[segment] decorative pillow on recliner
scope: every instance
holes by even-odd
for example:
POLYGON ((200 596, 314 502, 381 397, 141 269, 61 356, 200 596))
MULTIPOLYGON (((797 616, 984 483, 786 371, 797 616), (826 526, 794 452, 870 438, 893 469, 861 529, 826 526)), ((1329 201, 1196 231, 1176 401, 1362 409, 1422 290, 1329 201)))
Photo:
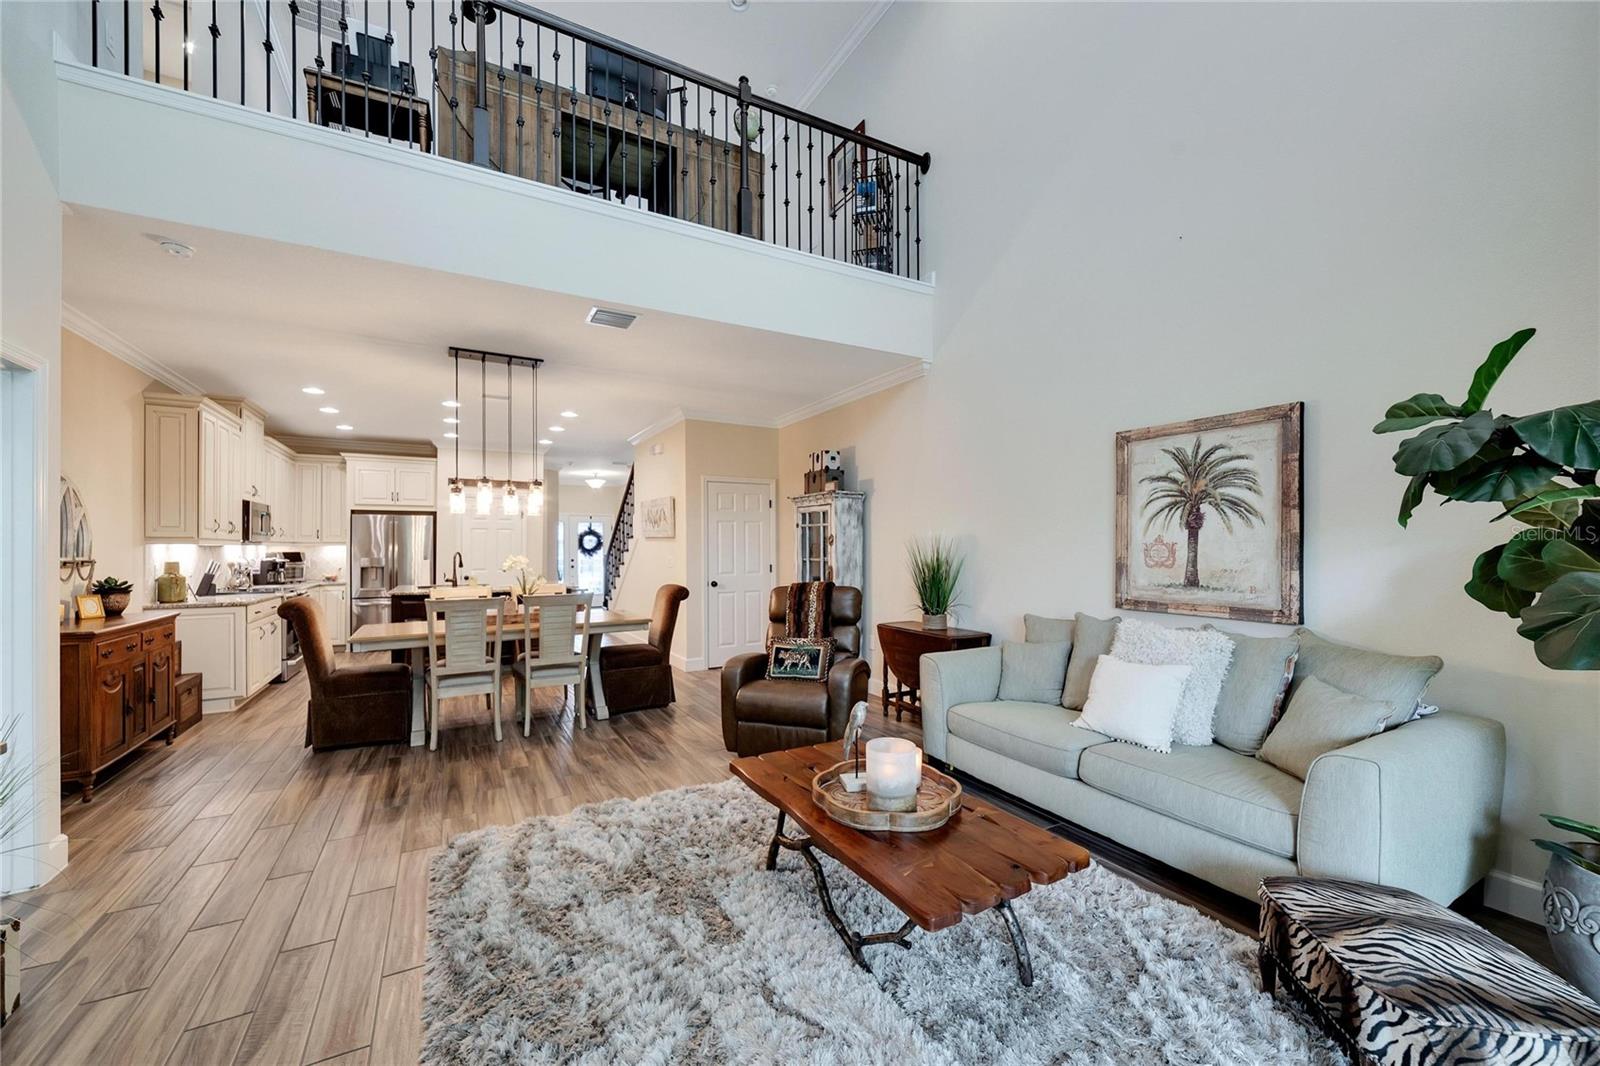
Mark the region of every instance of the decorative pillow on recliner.
POLYGON ((830 638, 811 640, 799 638, 775 638, 769 642, 767 677, 771 679, 826 682, 834 649, 834 641, 830 638))

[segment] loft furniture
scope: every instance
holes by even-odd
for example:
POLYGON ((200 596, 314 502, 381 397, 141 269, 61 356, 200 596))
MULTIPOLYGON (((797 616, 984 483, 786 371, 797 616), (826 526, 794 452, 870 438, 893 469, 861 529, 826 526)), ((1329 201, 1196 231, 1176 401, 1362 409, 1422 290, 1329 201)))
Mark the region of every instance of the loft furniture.
POLYGON ((62 781, 82 784, 82 802, 90 803, 98 774, 154 737, 162 734, 169 745, 176 735, 175 720, 176 642, 175 612, 131 612, 120 617, 79 621, 60 628, 60 736, 62 781))
MULTIPOLYGON (((747 163, 745 148, 732 131, 733 116, 723 116, 728 128, 720 138, 714 129, 689 126, 686 107, 669 108, 661 85, 639 85, 640 75, 620 68, 608 72, 605 58, 596 54, 596 95, 540 79, 547 70, 491 66, 486 72, 490 136, 489 155, 495 170, 609 199, 638 198, 651 211, 737 233, 740 168, 747 163), (622 103, 606 97, 641 94, 646 98, 622 103)), ((473 161, 473 111, 476 105, 476 54, 440 47, 437 62, 437 108, 441 118, 438 155, 466 162, 473 161)), ((763 236, 763 201, 764 161, 761 152, 750 149, 745 180, 755 205, 752 236, 763 236)), ((629 61, 604 53, 625 66, 629 61)))
POLYGON ((681 603, 690 595, 686 587, 668 584, 660 587, 655 596, 646 643, 613 641, 610 637, 602 639, 597 663, 611 709, 619 712, 666 706, 675 701, 675 691, 670 662, 671 648, 681 603))
MULTIPOLYGON (((1323 754, 1312 763, 1304 780, 1220 743, 1178 747, 1164 755, 1074 725, 1080 712, 1064 709, 1060 698, 1048 703, 1000 700, 1002 648, 995 646, 927 655, 921 660, 923 741, 926 754, 1089 830, 1252 900, 1262 877, 1310 872, 1399 886, 1448 904, 1489 874, 1497 849, 1505 758, 1505 728, 1488 719, 1442 710, 1323 754)), ((1375 673, 1390 656, 1348 648, 1351 655, 1367 655, 1375 673)), ((1225 703, 1217 708, 1219 721, 1229 713, 1225 703)))
POLYGON ((826 916, 858 966, 870 972, 862 948, 890 944, 908 947, 907 939, 917 927, 929 933, 956 925, 966 917, 994 909, 1002 919, 1015 954, 1020 984, 1031 986, 1034 975, 1023 930, 1009 902, 1037 885, 1052 883, 1091 865, 1085 849, 970 795, 963 796, 961 809, 944 827, 929 833, 862 832, 831 819, 811 798, 813 777, 842 760, 842 744, 831 743, 737 759, 730 764, 731 772, 778 809, 777 826, 765 858, 765 869, 774 871, 779 848, 798 851, 810 869, 826 916), (833 907, 822 866, 812 852, 819 849, 867 882, 907 917, 899 929, 865 934, 849 930, 833 907), (786 819, 793 819, 805 835, 785 835, 786 819))
POLYGON ((587 672, 588 614, 592 604, 590 594, 562 594, 523 597, 522 601, 523 645, 526 650, 514 660, 514 675, 518 709, 523 717, 525 738, 531 734, 531 688, 570 684, 574 691, 575 716, 580 728, 587 728, 584 684, 587 672), (534 635, 534 614, 538 617, 539 636, 534 635))
POLYGON ((501 690, 501 636, 504 626, 506 599, 502 597, 459 597, 445 599, 431 598, 425 603, 427 635, 427 683, 430 726, 429 749, 437 750, 440 711, 442 698, 481 694, 486 696, 493 715, 494 733, 497 742, 503 738, 500 716, 501 690), (490 612, 496 617, 491 639, 489 626, 490 612), (442 618, 443 634, 437 627, 442 618))
POLYGON ((1550 1064, 1600 1062, 1600 1006, 1529 958, 1458 913, 1413 892, 1363 882, 1319 877, 1265 877, 1259 888, 1259 958, 1263 988, 1271 995, 1280 980, 1356 1062, 1378 1066, 1453 1062, 1550 1064))
POLYGON ((277 608, 278 615, 296 630, 310 691, 307 712, 306 744, 316 750, 359 745, 404 743, 409 736, 412 672, 410 666, 385 663, 335 667, 333 646, 317 600, 302 595, 285 600, 277 608))
MULTIPOLYGON (((851 707, 866 698, 870 666, 860 657, 862 637, 860 626, 863 597, 859 588, 835 585, 829 605, 829 635, 834 641, 834 657, 826 682, 768 678, 765 652, 732 656, 721 670, 722 729, 726 748, 744 757, 842 738, 851 707)), ((769 597, 769 639, 784 637, 788 585, 774 588, 769 597)))
MULTIPOLYGON (((429 636, 425 620, 365 624, 350 635, 348 648, 352 652, 387 651, 405 651, 410 658, 413 673, 411 742, 414 747, 425 742, 425 687, 421 680, 429 636)), ((594 664, 601 645, 595 637, 610 633, 645 631, 650 627, 650 618, 603 609, 593 609, 588 616, 590 635, 587 649, 593 709, 596 719, 607 719, 610 714, 603 683, 594 664)), ((524 630, 520 612, 514 612, 504 618, 503 639, 514 642, 523 638, 524 630)), ((539 629, 536 618, 530 632, 537 640, 539 629)), ((497 624, 494 632, 503 632, 497 624)))
POLYGON ((919 658, 924 654, 989 646, 992 638, 989 632, 952 628, 926 629, 920 620, 881 622, 876 628, 884 663, 884 675, 882 689, 882 705, 884 716, 893 707, 897 721, 906 710, 921 718, 919 658), (891 674, 894 682, 891 688, 891 674))
POLYGON ((837 490, 790 497, 796 511, 796 580, 802 582, 823 580, 857 588, 864 587, 864 492, 837 490))
POLYGON ((424 153, 432 150, 432 132, 430 106, 426 98, 415 95, 397 80, 391 88, 367 83, 359 77, 345 78, 326 69, 320 73, 308 65, 303 71, 306 84, 307 120, 323 127, 336 127, 384 137, 388 140, 416 144, 424 153))

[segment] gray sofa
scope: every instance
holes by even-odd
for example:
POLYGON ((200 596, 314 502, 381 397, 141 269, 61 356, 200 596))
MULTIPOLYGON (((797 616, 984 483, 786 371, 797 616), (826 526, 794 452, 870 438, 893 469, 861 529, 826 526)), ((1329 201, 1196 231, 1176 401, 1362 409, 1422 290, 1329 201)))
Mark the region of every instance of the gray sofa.
POLYGON ((1454 900, 1486 876, 1496 852, 1506 742, 1499 722, 1442 711, 1319 756, 1303 781, 1259 759, 1214 744, 1156 753, 1071 724, 1081 713, 1056 704, 1000 701, 1002 648, 992 647, 924 655, 921 660, 924 744, 926 754, 1063 819, 1252 900, 1263 875, 1297 874, 1351 878, 1411 889, 1444 904, 1454 900))

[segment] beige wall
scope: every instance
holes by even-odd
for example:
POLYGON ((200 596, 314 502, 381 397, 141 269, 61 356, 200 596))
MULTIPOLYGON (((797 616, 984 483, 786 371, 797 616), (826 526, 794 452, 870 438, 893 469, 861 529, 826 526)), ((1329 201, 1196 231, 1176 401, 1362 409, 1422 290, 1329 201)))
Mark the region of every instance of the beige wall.
MULTIPOLYGON (((635 448, 634 472, 636 499, 635 539, 615 604, 624 613, 646 614, 651 610, 656 590, 662 584, 687 584, 685 516, 685 481, 687 469, 687 424, 681 422, 641 442, 635 448), (676 508, 676 536, 671 539, 648 539, 639 535, 637 515, 645 500, 668 496, 674 497, 676 508)), ((687 642, 687 629, 681 618, 673 642, 673 654, 679 665, 683 664, 687 642)))
POLYGON ((1599 9, 1592 5, 1121 5, 895 4, 815 103, 821 114, 867 114, 896 141, 932 151, 921 234, 939 285, 939 338, 930 376, 779 431, 786 496, 817 446, 844 448, 853 483, 869 492, 868 606, 880 618, 908 616, 914 601, 903 563, 906 539, 935 531, 955 536, 969 555, 961 623, 1018 639, 1022 613, 1113 610, 1113 442, 1116 431, 1301 399, 1305 401, 1305 619, 1330 637, 1402 653, 1439 653, 1448 665, 1429 691, 1439 704, 1504 721, 1510 742, 1502 840, 1491 901, 1536 917, 1544 856, 1531 844, 1544 810, 1600 814, 1600 675, 1545 670, 1507 617, 1484 610, 1462 593, 1474 556, 1506 535, 1485 505, 1425 506, 1405 531, 1394 520, 1404 481, 1390 467, 1396 440, 1369 432, 1388 404, 1423 390, 1460 398, 1488 347, 1524 325, 1540 329, 1491 396, 1495 410, 1522 413, 1599 396, 1600 186, 1599 9), (1004 84, 1014 98, 1052 100, 1047 123, 1035 109, 999 109, 972 84, 1004 84), (1026 145, 1025 164, 994 171, 994 145, 1026 145), (961 68, 960 79, 929 79, 926 73, 961 68))
MULTIPOLYGON (((61 330, 63 370, 61 388, 62 420, 62 473, 76 485, 90 518, 96 560, 95 578, 118 577, 133 582, 132 606, 154 601, 153 591, 147 579, 143 508, 144 474, 144 391, 154 380, 74 333, 61 330)), ((62 584, 63 596, 83 591, 83 583, 75 578, 62 584)))

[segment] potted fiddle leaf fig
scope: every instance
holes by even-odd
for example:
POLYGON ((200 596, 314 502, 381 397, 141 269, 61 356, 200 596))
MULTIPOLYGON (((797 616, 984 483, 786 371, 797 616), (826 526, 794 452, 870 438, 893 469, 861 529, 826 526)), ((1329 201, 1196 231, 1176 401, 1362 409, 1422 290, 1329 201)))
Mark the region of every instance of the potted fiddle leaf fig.
POLYGON ((936 535, 925 542, 913 541, 908 546, 908 562, 921 613, 924 629, 947 629, 949 613, 958 605, 955 595, 964 565, 964 559, 957 551, 954 544, 936 535))
MULTIPOLYGON (((1475 372, 1463 402, 1452 402, 1435 393, 1421 393, 1391 406, 1373 432, 1421 431, 1401 442, 1393 458, 1396 472, 1408 478, 1397 519, 1404 528, 1430 491, 1444 502, 1485 503, 1496 509, 1491 523, 1510 518, 1506 540, 1477 556, 1463 590, 1483 606, 1518 620, 1517 634, 1532 642, 1538 661, 1555 670, 1600 670, 1600 440, 1600 398, 1525 415, 1495 414, 1485 406, 1491 389, 1536 331, 1527 327, 1495 345, 1475 372)), ((1593 997, 1600 998, 1600 827, 1546 814, 1553 826, 1591 838, 1582 842, 1535 841, 1552 855, 1544 883, 1544 909, 1548 936, 1565 974, 1593 997)))
POLYGON ((1600 827, 1545 813, 1544 818, 1555 828, 1587 837, 1585 841, 1560 842, 1540 839, 1534 842, 1552 855, 1544 883, 1544 911, 1548 935, 1559 964, 1567 976, 1592 999, 1600 1000, 1600 827))

